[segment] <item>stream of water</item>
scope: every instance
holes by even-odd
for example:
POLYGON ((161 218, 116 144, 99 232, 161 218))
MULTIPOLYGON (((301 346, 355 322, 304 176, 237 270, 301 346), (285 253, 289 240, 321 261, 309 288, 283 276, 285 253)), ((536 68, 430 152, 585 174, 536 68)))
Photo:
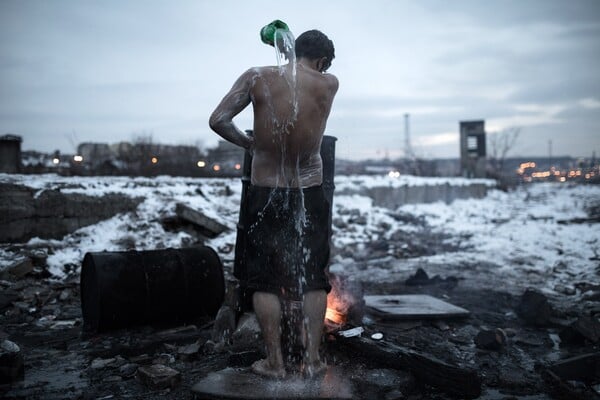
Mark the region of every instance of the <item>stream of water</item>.
MULTIPOLYGON (((290 189, 298 191, 299 199, 289 193, 285 201, 286 207, 292 207, 294 218, 294 226, 298 234, 299 241, 296 245, 299 251, 286 255, 286 261, 290 268, 296 269, 294 272, 297 277, 297 287, 292 299, 286 300, 283 312, 285 346, 288 361, 294 361, 295 351, 301 344, 303 337, 303 332, 307 332, 307 322, 303 317, 302 303, 303 289, 305 282, 304 262, 310 250, 305 248, 302 238, 302 233, 306 224, 304 196, 301 186, 300 171, 300 161, 298 158, 295 163, 294 175, 292 181, 296 182, 298 186, 290 189)), ((291 31, 285 30, 277 30, 274 35, 274 45, 279 73, 285 80, 289 88, 291 97, 291 110, 290 117, 285 121, 274 121, 273 126, 280 127, 273 132, 280 144, 281 158, 281 177, 286 186, 289 186, 290 177, 286 173, 286 142, 286 136, 290 134, 289 129, 293 128, 298 116, 297 65, 295 51, 295 39, 291 31)), ((291 241, 296 238, 286 238, 291 241)))

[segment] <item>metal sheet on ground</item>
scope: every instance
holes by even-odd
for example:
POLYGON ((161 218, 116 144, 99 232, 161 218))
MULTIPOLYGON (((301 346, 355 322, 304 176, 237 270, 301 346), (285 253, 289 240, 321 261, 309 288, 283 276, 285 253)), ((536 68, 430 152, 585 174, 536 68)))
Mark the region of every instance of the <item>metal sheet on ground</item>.
POLYGON ((426 319, 447 318, 466 317, 471 313, 467 310, 434 297, 427 295, 415 294, 417 295, 370 295, 364 297, 366 305, 373 314, 384 319, 426 319))
POLYGON ((197 399, 321 399, 352 399, 352 384, 345 376, 339 367, 329 366, 324 374, 320 374, 316 377, 306 379, 297 375, 290 376, 283 379, 276 379, 259 376, 248 369, 241 369, 227 368, 216 372, 212 372, 193 386, 192 391, 197 399))

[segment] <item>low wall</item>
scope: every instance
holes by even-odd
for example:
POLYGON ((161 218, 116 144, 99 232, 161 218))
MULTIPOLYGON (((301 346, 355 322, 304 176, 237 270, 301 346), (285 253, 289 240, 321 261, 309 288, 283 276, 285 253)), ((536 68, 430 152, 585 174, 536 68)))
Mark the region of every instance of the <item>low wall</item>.
POLYGON ((373 199, 373 205, 395 209, 405 204, 428 203, 441 201, 448 204, 457 199, 476 198, 482 198, 486 196, 489 186, 482 184, 478 184, 455 186, 448 184, 440 185, 411 186, 395 187, 377 187, 366 189, 366 194, 373 199))
POLYGON ((336 190, 336 195, 346 195, 357 194, 370 197, 373 201, 374 206, 384 207, 394 209, 406 204, 429 203, 441 201, 448 204, 458 199, 477 198, 481 198, 486 197, 488 190, 495 188, 488 183, 484 183, 476 182, 468 184, 463 183, 454 185, 448 182, 444 183, 406 184, 407 185, 381 186, 374 185, 362 186, 360 181, 355 181, 355 187, 345 184, 340 190, 336 190))
POLYGON ((37 190, 21 185, 0 183, 0 242, 24 242, 34 237, 58 239, 84 226, 91 225, 120 213, 135 210, 142 199, 129 197, 124 195, 111 193, 102 197, 88 196, 76 193, 63 193, 58 190, 46 190, 36 195, 37 190))

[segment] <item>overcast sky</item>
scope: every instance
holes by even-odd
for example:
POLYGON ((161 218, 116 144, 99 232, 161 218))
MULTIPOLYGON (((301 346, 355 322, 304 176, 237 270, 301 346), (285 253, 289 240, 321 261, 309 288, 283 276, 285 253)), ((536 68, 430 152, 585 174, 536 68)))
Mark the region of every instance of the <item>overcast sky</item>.
MULTIPOLYGON (((338 157, 353 159, 403 155, 405 113, 410 113, 412 144, 419 157, 458 157, 458 121, 485 118, 488 135, 510 127, 521 127, 521 133, 512 155, 547 155, 550 139, 554 155, 591 156, 594 149, 600 155, 600 0, 483 1, 277 1, 62 1, 0 0, 0 134, 11 133, 23 136, 23 149, 74 152, 73 143, 87 141, 112 143, 147 134, 160 143, 215 146, 219 137, 208 129, 208 116, 241 73, 251 66, 275 64, 274 49, 261 43, 258 33, 261 27, 276 18, 286 21, 296 36, 308 29, 320 29, 334 41, 337 54, 330 71, 337 76, 341 84, 325 133, 338 137, 338 157)), ((249 109, 235 119, 242 130, 253 127, 249 109)))

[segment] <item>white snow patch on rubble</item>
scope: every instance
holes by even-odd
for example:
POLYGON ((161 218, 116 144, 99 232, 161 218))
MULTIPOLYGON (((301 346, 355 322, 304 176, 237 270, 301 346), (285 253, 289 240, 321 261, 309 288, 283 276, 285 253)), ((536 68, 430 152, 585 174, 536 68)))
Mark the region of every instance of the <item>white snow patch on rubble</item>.
MULTIPOLYGON (((349 254, 366 254, 369 242, 382 239, 388 241, 393 231, 417 232, 424 227, 393 217, 398 213, 411 216, 427 225, 431 232, 446 233, 462 243, 459 251, 405 259, 396 259, 390 255, 365 262, 355 262, 352 256, 337 255, 332 261, 331 269, 367 281, 380 282, 392 279, 404 279, 419 266, 426 265, 429 274, 463 276, 462 265, 476 265, 470 273, 491 287, 508 286, 524 282, 552 291, 556 284, 570 285, 579 280, 597 280, 598 261, 590 260, 600 254, 600 224, 558 224, 557 221, 587 216, 583 208, 589 203, 600 203, 600 187, 588 185, 573 186, 559 183, 528 185, 507 193, 491 189, 484 199, 456 200, 450 204, 438 203, 406 205, 394 210, 374 206, 371 198, 356 194, 335 196, 333 207, 334 232, 332 241, 337 249, 350 249, 349 254)), ((214 179, 159 176, 154 178, 102 177, 63 177, 56 175, 0 175, 0 181, 25 185, 38 190, 59 189, 64 192, 101 196, 108 193, 119 193, 144 199, 135 212, 120 214, 99 223, 82 228, 60 240, 32 239, 27 245, 33 247, 47 247, 52 250, 47 262, 51 273, 60 280, 68 272, 77 271, 86 252, 126 250, 133 245, 136 250, 145 250, 184 246, 192 240, 186 232, 166 232, 160 222, 161 217, 174 214, 176 203, 181 202, 226 225, 229 230, 206 243, 217 251, 226 264, 233 261, 241 188, 241 179, 214 179)), ((336 189, 398 185, 469 184, 474 181, 460 178, 441 178, 344 176, 335 178, 336 189)), ((11 263, 11 253, 4 246, 0 248, 0 268, 11 263)), ((493 181, 481 180, 485 184, 491 186, 493 181)))

